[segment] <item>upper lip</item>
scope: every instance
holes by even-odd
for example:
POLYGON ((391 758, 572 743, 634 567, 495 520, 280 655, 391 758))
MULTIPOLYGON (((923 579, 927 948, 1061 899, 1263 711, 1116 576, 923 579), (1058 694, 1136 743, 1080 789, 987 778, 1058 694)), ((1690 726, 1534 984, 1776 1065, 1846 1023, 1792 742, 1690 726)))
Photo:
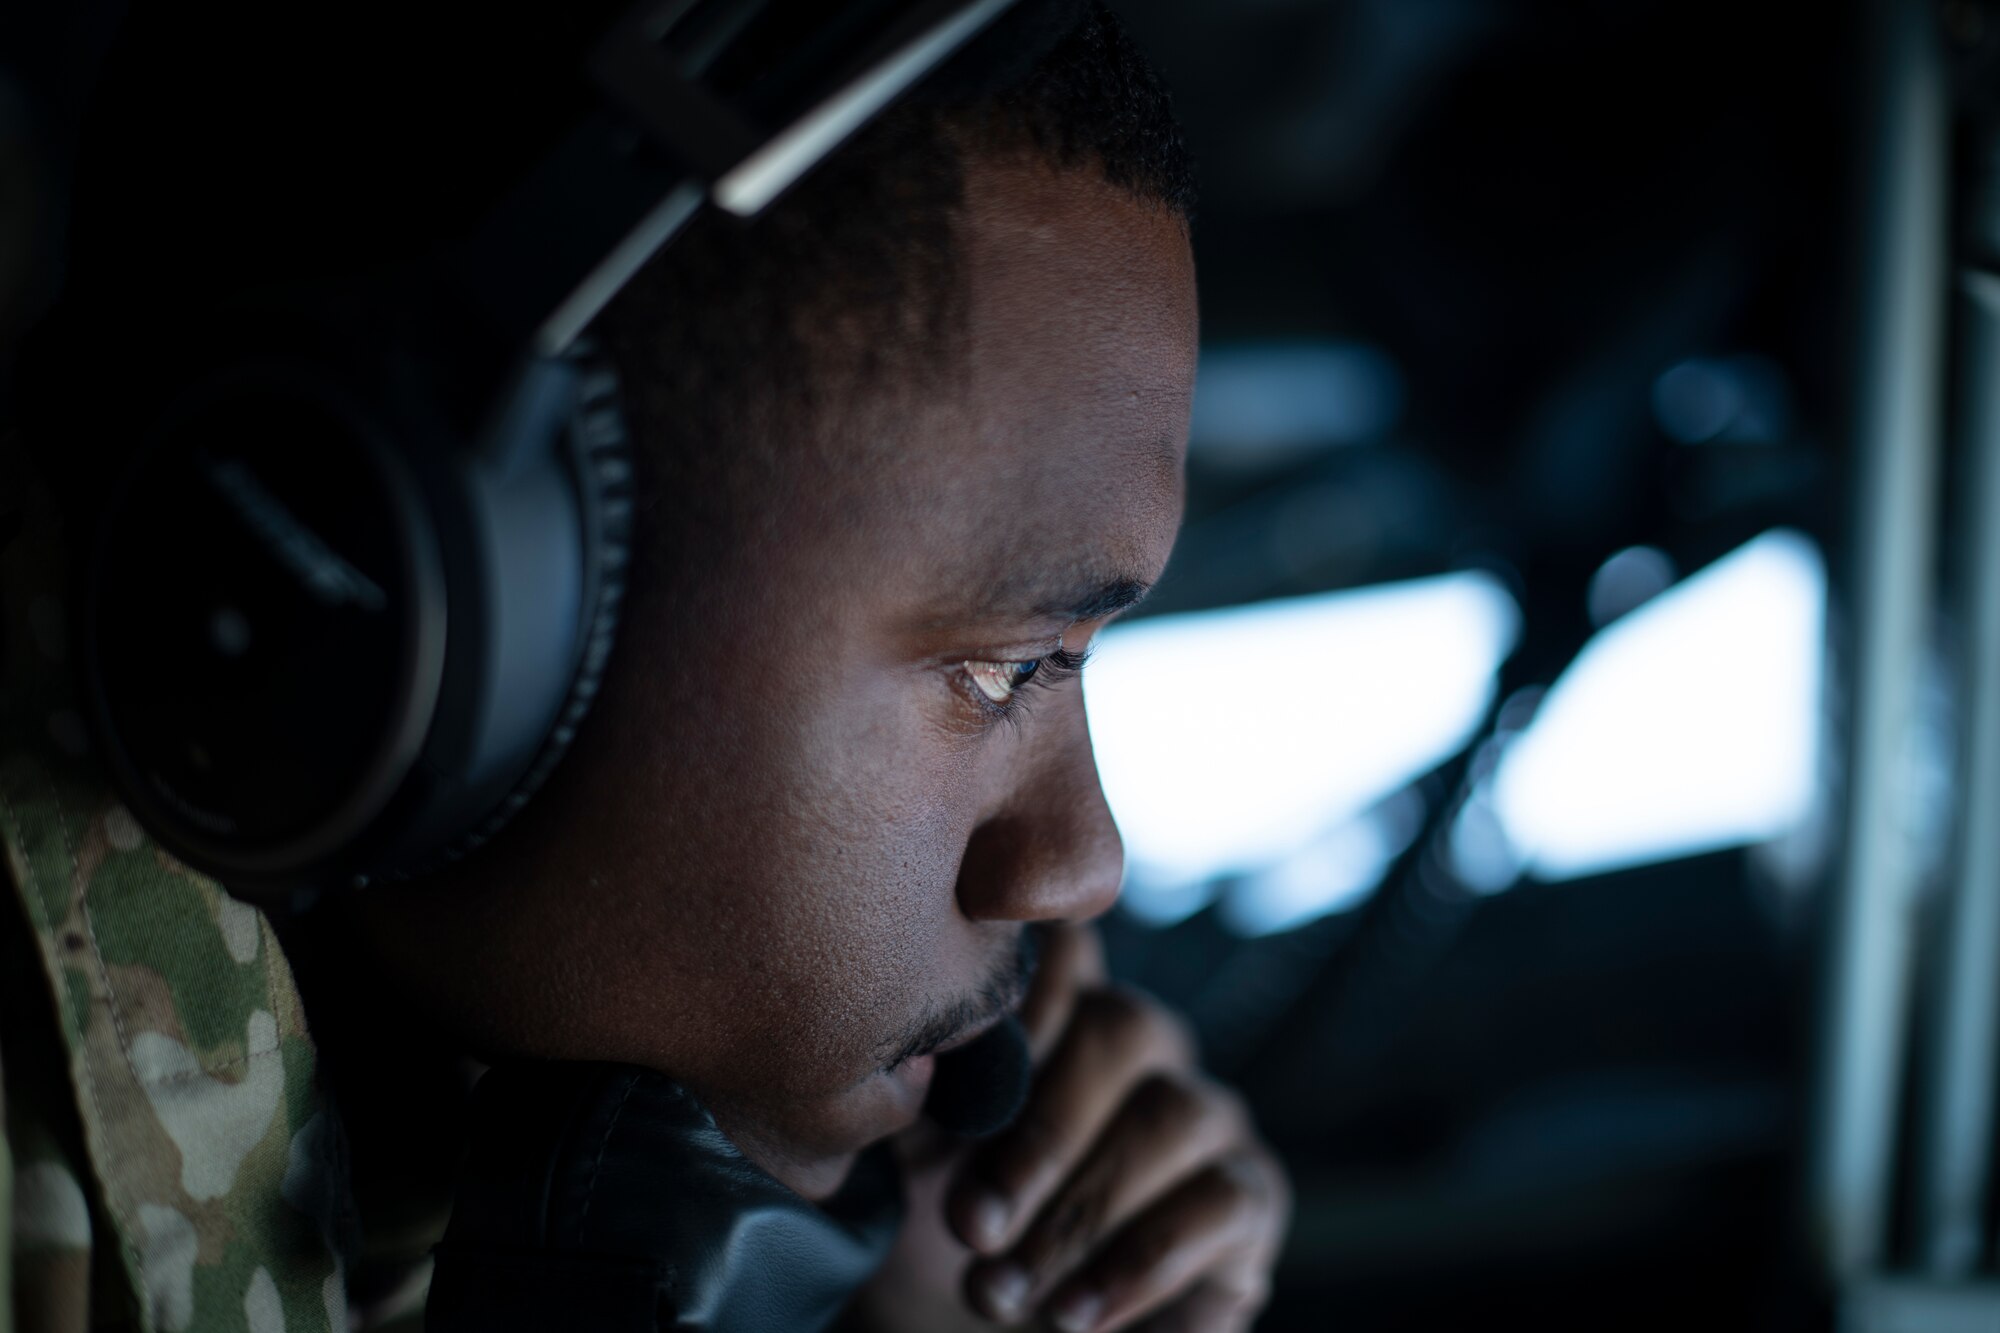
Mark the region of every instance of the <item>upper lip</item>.
POLYGON ((1006 1018, 1018 1012, 1031 987, 1036 969, 1034 963, 1036 952, 1029 942, 1018 945, 1022 963, 1008 979, 1009 984, 1003 998, 986 1013, 960 1027, 945 1038, 917 1048, 908 1048, 881 1067, 890 1070, 909 1060, 950 1052, 973 1042, 1006 1018))
POLYGON ((993 1012, 962 1028, 946 1039, 906 1058, 921 1058, 927 1056, 941 1055, 968 1045, 1006 1019, 1017 1014, 1026 996, 1027 982, 1023 981, 1018 990, 993 1012))
POLYGON ((1005 1008, 978 1022, 924 1053, 930 1055, 941 1055, 970 1044, 1016 1011, 1020 1001, 1016 999, 1005 1008))

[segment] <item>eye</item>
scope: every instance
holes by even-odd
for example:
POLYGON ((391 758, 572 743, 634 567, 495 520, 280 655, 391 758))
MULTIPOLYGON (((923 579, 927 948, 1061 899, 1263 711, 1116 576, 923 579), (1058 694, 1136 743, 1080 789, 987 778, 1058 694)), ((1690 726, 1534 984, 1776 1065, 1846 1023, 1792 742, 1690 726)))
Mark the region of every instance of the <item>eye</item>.
POLYGON ((1044 656, 1030 660, 965 660, 960 667, 977 691, 976 701, 982 702, 990 714, 1011 719, 1026 707, 1029 691, 1059 686, 1079 673, 1087 661, 1088 652, 1071 652, 1059 646, 1044 656))
POLYGON ((1032 679, 1042 664, 1042 659, 1026 661, 995 662, 991 661, 966 661, 963 667, 981 693, 995 705, 1005 706, 1012 700, 1015 693, 1032 679))

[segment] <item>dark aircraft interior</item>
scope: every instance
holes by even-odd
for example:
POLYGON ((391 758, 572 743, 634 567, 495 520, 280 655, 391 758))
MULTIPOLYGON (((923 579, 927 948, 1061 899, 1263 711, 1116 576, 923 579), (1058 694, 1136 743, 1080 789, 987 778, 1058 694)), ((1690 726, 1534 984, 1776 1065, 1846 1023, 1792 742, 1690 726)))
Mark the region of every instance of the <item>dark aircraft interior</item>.
MULTIPOLYGON (((1103 925, 1112 971, 1188 1013, 1209 1066, 1240 1088, 1294 1177, 1297 1209, 1262 1330, 1947 1330, 2000 1327, 1993 1155, 2000 1058, 2000 531, 2000 100, 2000 4, 1702 0, 1189 0, 1121 9, 1170 82, 1200 168, 1201 353, 1180 545, 1157 592, 1104 640, 1085 683, 1104 786, 1127 842, 1125 896, 1103 925)), ((58 290, 67 154, 115 3, 91 2, 0 11, 0 354, 58 290)))

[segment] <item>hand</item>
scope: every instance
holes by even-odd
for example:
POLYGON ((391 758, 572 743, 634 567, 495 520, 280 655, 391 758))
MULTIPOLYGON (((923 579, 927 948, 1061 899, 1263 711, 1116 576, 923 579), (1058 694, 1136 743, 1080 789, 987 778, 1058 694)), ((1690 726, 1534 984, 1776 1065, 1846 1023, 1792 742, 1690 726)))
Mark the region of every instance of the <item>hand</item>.
POLYGON ((1290 1192, 1282 1167, 1258 1138, 1238 1097, 1199 1072, 1185 1028, 1153 999, 1105 983, 1100 945, 1088 928, 1055 927, 1045 937, 1042 969, 1021 1013, 1038 1066, 1033 1091, 1019 1121, 993 1141, 966 1152, 919 1128, 900 1145, 908 1171, 911 1210, 897 1251, 856 1310, 871 1328, 977 1328, 965 1306, 1001 1323, 1024 1323, 1037 1313, 1062 1333, 1106 1333, 1121 1329, 1220 1331, 1245 1329, 1267 1298, 1270 1272, 1289 1217, 1290 1192))

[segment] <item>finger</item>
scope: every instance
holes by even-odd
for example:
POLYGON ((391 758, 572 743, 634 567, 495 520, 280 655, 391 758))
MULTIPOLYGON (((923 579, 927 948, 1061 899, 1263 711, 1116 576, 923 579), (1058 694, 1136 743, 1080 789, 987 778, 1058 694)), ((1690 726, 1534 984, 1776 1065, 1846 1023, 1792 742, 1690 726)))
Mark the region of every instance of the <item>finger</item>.
MULTIPOLYGON (((942 1175, 941 1169, 964 1152, 965 1140, 940 1129, 930 1119, 922 1119, 896 1135, 890 1142, 906 1178, 934 1173, 942 1175)), ((939 1192, 942 1197, 942 1183, 939 1192)))
POLYGON ((1069 1021, 1077 997, 1082 991, 1104 984, 1105 966, 1100 938, 1093 927, 1061 922, 1039 926, 1040 962, 1034 983, 1018 1014, 1028 1035, 1032 1059, 1039 1065, 1048 1056, 1069 1021))
POLYGON ((1256 1295, 1211 1282, 1205 1282, 1195 1287, 1192 1291, 1130 1328, 1132 1333, 1235 1333, 1250 1329, 1264 1302, 1256 1295))
POLYGON ((952 1191, 947 1214, 955 1232, 974 1250, 991 1256, 1006 1248, 1085 1155, 1135 1083, 1152 1070, 1190 1065, 1193 1045, 1179 1022, 1151 1001, 1119 989, 1086 990, 1078 1000, 1073 1017, 1040 1074, 1018 1121, 974 1157, 952 1191))
POLYGON ((1063 1278, 1081 1265, 1105 1238, 1204 1164, 1249 1138, 1248 1118, 1233 1095, 1216 1084, 1158 1072, 1138 1082, 1075 1172, 1063 1180, 1008 1255, 979 1264, 968 1276, 968 1289, 981 1289, 986 1307, 997 1313, 1031 1309, 1063 1278))
POLYGON ((1109 1333, 1192 1293, 1197 1284, 1208 1280, 1241 1293, 1246 1300, 1261 1300, 1266 1261, 1261 1255, 1283 1206, 1274 1193, 1276 1167, 1256 1151, 1244 1151, 1210 1165, 1180 1185, 1120 1231, 1080 1271, 1062 1283, 1044 1307, 1055 1327, 1065 1333, 1109 1333))

